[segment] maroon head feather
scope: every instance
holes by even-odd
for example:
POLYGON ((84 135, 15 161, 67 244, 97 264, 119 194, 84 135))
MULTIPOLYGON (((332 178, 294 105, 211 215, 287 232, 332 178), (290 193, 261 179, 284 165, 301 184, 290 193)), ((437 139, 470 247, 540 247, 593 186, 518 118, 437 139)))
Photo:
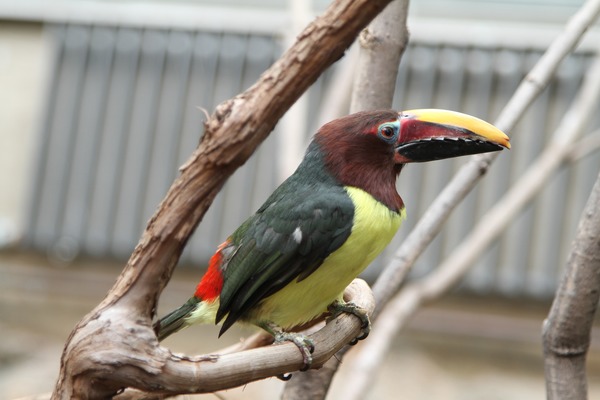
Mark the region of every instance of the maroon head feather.
POLYGON ((326 168, 342 185, 357 187, 369 193, 375 198, 392 210, 399 211, 405 206, 396 189, 396 179, 403 165, 394 162, 394 144, 381 139, 378 135, 378 129, 382 123, 397 121, 399 116, 397 111, 389 110, 382 111, 369 111, 356 113, 333 121, 323 126, 315 136, 314 140, 319 146, 323 154, 326 168))

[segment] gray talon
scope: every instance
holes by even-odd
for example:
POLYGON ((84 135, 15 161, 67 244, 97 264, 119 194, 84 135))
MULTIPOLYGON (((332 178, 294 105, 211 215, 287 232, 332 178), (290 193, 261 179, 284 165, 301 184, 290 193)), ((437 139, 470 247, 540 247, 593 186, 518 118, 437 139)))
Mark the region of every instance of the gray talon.
POLYGON ((359 340, 363 340, 370 334, 371 325, 369 317, 365 310, 353 303, 344 303, 337 301, 329 305, 328 309, 331 314, 331 319, 333 319, 340 315, 343 312, 351 314, 357 317, 361 320, 362 326, 361 324, 362 334, 349 343, 352 345, 356 344, 359 340))
POLYGON ((276 332, 275 337, 275 343, 279 343, 287 341, 294 343, 300 351, 303 357, 304 366, 299 371, 304 371, 309 370, 311 366, 313 361, 312 354, 315 348, 312 340, 308 338, 301 334, 294 333, 288 332, 276 332))
MULTIPOLYGON (((290 332, 284 332, 278 325, 268 322, 266 322, 259 325, 260 326, 274 337, 275 343, 290 342, 294 343, 300 351, 303 357, 304 366, 299 371, 304 371, 309 370, 313 362, 312 353, 314 352, 315 348, 313 341, 302 334, 290 332)), ((291 375, 283 375, 279 378, 283 380, 292 376, 291 375)))
POLYGON ((292 374, 290 373, 286 373, 288 374, 281 374, 276 376, 279 380, 284 381, 288 381, 292 378, 292 374))

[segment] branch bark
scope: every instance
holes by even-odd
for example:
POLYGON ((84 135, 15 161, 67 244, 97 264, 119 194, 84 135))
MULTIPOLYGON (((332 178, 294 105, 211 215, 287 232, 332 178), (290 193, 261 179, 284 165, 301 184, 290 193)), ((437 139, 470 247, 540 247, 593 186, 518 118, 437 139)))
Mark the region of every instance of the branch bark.
POLYGON ((590 342, 591 327, 600 297, 600 175, 599 175, 580 220, 576 237, 573 243, 567 264, 548 317, 543 326, 543 341, 547 399, 576 400, 587 399, 587 383, 585 365, 586 357, 590 342))
MULTIPOLYGON (((91 364, 86 379, 110 380, 110 384, 120 384, 130 388, 134 381, 138 390, 127 390, 121 394, 114 394, 115 400, 146 399, 164 399, 176 394, 191 393, 208 393, 235 387, 257 380, 294 371, 302 367, 304 362, 295 344, 287 343, 269 346, 273 342, 272 337, 259 333, 239 344, 223 350, 216 354, 196 356, 192 357, 172 353, 154 343, 151 338, 138 339, 139 332, 130 332, 130 325, 125 318, 112 318, 110 328, 112 333, 121 337, 121 347, 128 346, 125 350, 106 347, 102 337, 98 335, 91 336, 87 343, 89 350, 82 355, 87 363, 91 364), (114 360, 106 356, 115 356, 114 351, 123 351, 118 359, 114 360)), ((313 356, 313 368, 327 368, 328 362, 337 351, 361 333, 362 321, 351 314, 342 314, 308 337, 312 339, 315 345, 313 356)), ((344 298, 360 306, 370 315, 375 307, 373 295, 367 283, 360 279, 356 279, 345 289, 344 298)), ((113 393, 108 393, 103 397, 96 393, 88 393, 77 387, 71 398, 102 398, 113 397, 113 393)), ((107 325, 106 318, 98 322, 107 325)), ((49 397, 40 395, 40 400, 49 397)))
POLYGON ((409 32, 406 24, 407 20, 409 4, 409 0, 395 0, 389 4, 387 8, 359 35, 360 51, 357 69, 357 74, 355 78, 350 109, 351 113, 367 110, 386 109, 391 108, 395 90, 400 61, 409 40, 409 32))
POLYGON ((317 78, 325 69, 342 56, 363 27, 383 9, 390 0, 338 0, 300 34, 296 43, 247 91, 219 105, 206 123, 205 133, 199 146, 181 169, 181 174, 175 181, 152 218, 119 278, 104 300, 75 327, 68 339, 63 352, 59 377, 53 395, 53 399, 80 398, 108 398, 124 387, 134 387, 149 391, 167 390, 173 393, 187 392, 189 383, 175 377, 180 376, 197 379, 198 363, 206 358, 174 360, 169 352, 159 347, 151 327, 151 322, 159 296, 168 281, 186 243, 220 188, 237 167, 243 164, 271 131, 278 120, 293 103, 317 78), (156 384, 151 381, 135 379, 141 376, 160 376, 166 369, 172 374, 173 381, 156 384))

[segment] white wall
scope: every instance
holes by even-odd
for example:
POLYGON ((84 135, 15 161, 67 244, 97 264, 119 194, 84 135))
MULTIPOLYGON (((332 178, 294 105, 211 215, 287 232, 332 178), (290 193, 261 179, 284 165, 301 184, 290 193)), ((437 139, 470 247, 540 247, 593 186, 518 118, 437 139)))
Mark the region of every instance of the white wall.
POLYGON ((16 23, 1 21, 0 26, 0 246, 16 238, 24 220, 24 209, 29 180, 35 133, 39 123, 40 108, 43 97, 45 58, 47 52, 43 50, 42 28, 40 24, 16 23))

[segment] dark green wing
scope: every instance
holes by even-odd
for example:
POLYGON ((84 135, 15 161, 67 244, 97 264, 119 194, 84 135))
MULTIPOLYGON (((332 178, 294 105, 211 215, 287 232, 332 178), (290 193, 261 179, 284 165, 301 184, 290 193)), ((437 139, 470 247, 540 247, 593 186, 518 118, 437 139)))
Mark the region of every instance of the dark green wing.
POLYGON ((263 299, 276 292, 295 279, 299 281, 303 280, 318 268, 326 257, 341 246, 351 233, 354 214, 354 205, 344 188, 339 186, 316 187, 273 196, 257 213, 243 224, 231 237, 233 247, 224 269, 224 282, 220 297, 220 305, 216 318, 217 323, 227 315, 220 332, 224 333, 232 324, 263 299))

